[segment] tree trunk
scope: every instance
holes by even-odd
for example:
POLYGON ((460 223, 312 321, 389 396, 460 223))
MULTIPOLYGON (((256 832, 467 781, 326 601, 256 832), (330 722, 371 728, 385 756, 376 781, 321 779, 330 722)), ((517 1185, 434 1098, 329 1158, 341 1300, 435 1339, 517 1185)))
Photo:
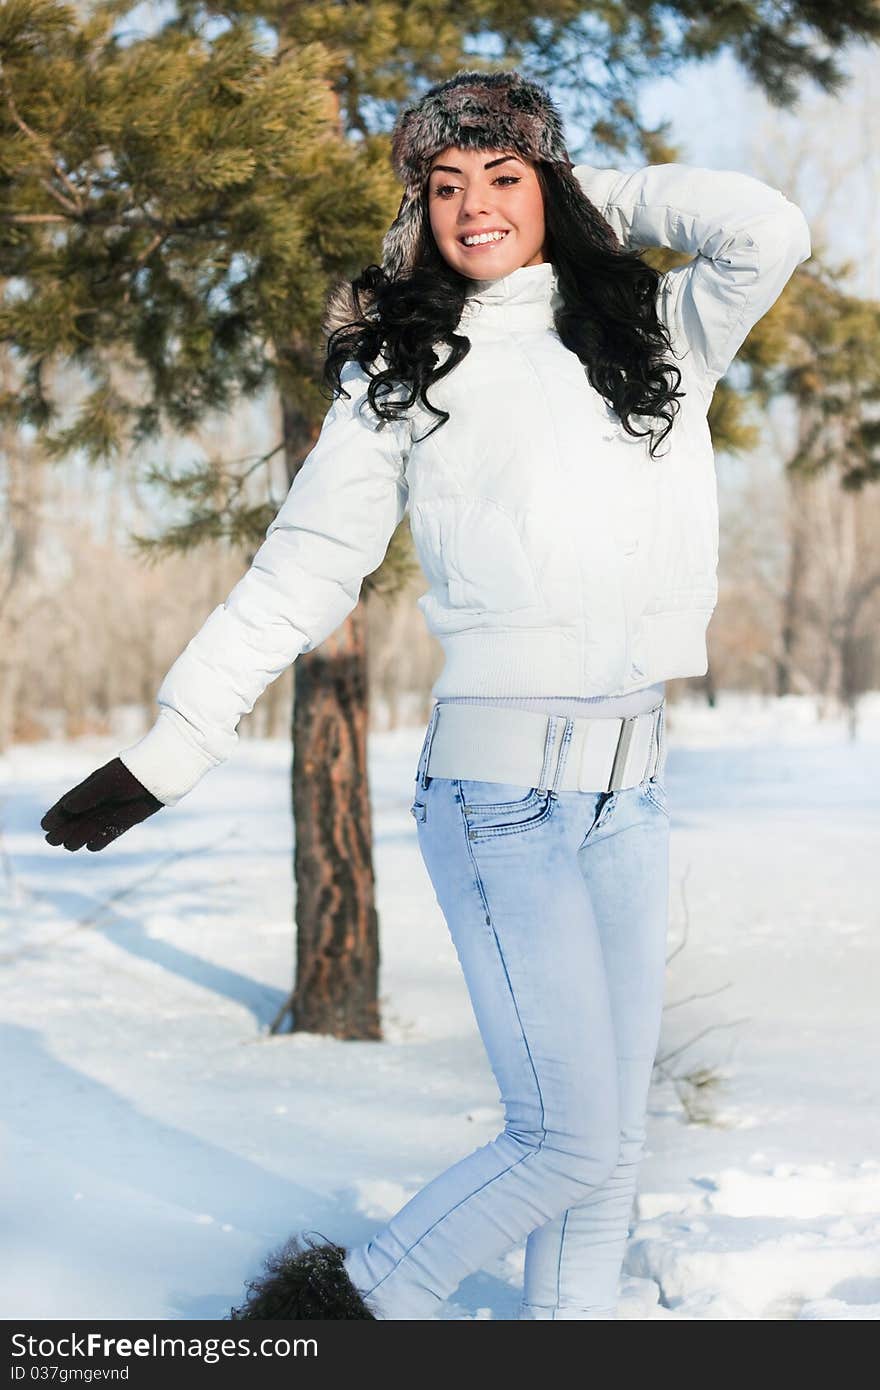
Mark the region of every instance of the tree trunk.
POLYGON ((297 968, 292 1004, 294 1031, 330 1033, 339 1038, 381 1039, 378 1003, 379 944, 374 892, 371 809, 366 764, 368 717, 366 669, 366 617, 361 605, 316 651, 304 654, 295 664, 293 802, 295 829, 294 869, 296 888, 297 968))
POLYGON ((791 477, 789 484, 789 497, 792 503, 792 522, 790 530, 790 545, 788 569, 782 608, 782 618, 779 647, 780 653, 776 665, 776 694, 780 697, 790 694, 793 690, 792 673, 794 647, 798 633, 798 619, 800 594, 806 567, 807 552, 800 518, 794 505, 796 495, 803 486, 801 478, 791 477))
MULTIPOLYGON (((372 827, 367 764, 368 702, 366 614, 360 603, 343 624, 313 651, 302 654, 294 664, 292 806, 295 834, 294 860, 296 941, 296 971, 293 992, 271 1026, 274 1032, 287 1013, 292 1011, 292 1031, 327 1033, 343 1039, 381 1040, 378 994, 379 948, 372 847, 372 827)), ((308 451, 310 430, 295 402, 281 399, 288 476, 291 482, 308 451)))
POLYGON ((787 487, 787 515, 789 550, 785 589, 783 594, 778 658, 776 664, 776 695, 781 697, 794 692, 793 669, 795 662, 795 651, 800 635, 802 594, 807 577, 810 548, 809 531, 809 507, 811 482, 800 473, 788 471, 786 475, 787 487))
MULTIPOLYGON (((0 754, 15 741, 17 728, 22 717, 28 722, 31 717, 29 692, 22 697, 20 672, 22 643, 27 641, 30 622, 39 614, 38 623, 46 620, 40 608, 40 597, 32 588, 35 575, 35 558, 44 492, 45 464, 36 448, 28 448, 12 426, 6 425, 0 432, 0 479, 5 500, 5 523, 0 552, 0 754)), ((5 355, 0 361, 0 386, 6 391, 15 391, 19 385, 5 355)))

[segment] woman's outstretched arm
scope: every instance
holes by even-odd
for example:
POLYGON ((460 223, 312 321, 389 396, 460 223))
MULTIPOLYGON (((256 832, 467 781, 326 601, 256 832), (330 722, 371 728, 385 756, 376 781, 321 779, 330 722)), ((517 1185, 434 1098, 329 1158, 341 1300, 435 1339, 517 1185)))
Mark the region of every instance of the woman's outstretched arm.
POLYGON ((207 772, 230 755, 238 742, 237 726, 242 714, 251 711, 260 693, 302 653, 314 649, 341 624, 357 604, 363 579, 381 564, 391 537, 406 511, 408 493, 405 471, 409 442, 408 420, 379 424, 366 399, 368 375, 355 361, 346 364, 340 377, 351 399, 339 395, 327 411, 319 437, 301 466, 249 569, 209 616, 165 675, 157 692, 159 717, 144 737, 118 755, 137 780, 165 805, 175 805, 207 772))

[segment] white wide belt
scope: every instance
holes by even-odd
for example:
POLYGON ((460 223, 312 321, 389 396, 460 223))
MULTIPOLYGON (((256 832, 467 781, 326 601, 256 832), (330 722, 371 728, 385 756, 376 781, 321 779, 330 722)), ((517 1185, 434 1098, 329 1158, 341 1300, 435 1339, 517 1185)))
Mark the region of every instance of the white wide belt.
POLYGON ((542 789, 592 791, 617 790, 639 784, 656 773, 665 763, 664 701, 652 709, 631 717, 569 718, 512 707, 451 703, 435 703, 420 760, 422 775, 504 782, 542 789))

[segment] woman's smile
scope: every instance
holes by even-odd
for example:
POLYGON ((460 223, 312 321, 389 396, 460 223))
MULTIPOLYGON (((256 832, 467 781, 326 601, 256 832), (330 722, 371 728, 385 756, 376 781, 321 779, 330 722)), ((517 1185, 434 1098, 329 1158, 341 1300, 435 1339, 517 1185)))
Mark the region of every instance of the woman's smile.
POLYGON ((477 232, 464 233, 459 239, 461 245, 468 251, 477 251, 487 249, 500 244, 509 234, 509 228, 499 232, 494 231, 485 233, 477 232), (476 238, 472 241, 468 238, 476 238))

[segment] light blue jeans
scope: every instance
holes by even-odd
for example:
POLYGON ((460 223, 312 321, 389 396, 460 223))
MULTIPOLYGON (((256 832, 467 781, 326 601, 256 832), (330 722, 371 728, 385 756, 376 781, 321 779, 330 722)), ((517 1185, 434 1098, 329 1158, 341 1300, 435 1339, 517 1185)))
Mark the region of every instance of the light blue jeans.
POLYGON ((520 1319, 615 1319, 619 1280, 644 1142, 647 1095, 660 1032, 668 918, 669 816, 662 751, 655 777, 617 792, 555 791, 567 753, 570 720, 566 720, 554 784, 544 792, 523 785, 428 776, 425 767, 434 721, 431 717, 419 761, 413 805, 421 853, 460 960, 477 1022, 500 1092, 505 1120, 503 1132, 432 1179, 365 1244, 347 1249, 346 1270, 377 1319, 429 1319, 466 1276, 525 1239, 526 1247, 520 1319))

